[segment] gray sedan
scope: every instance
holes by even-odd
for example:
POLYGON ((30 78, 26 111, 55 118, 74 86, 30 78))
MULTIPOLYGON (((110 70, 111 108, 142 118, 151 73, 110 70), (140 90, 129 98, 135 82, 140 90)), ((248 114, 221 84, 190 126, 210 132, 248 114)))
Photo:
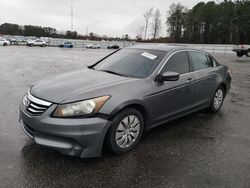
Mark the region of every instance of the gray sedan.
POLYGON ((55 149, 63 154, 85 158, 101 156, 104 143, 113 153, 120 154, 132 150, 139 142, 144 131, 148 130, 156 126, 202 109, 208 109, 212 112, 219 112, 224 99, 230 88, 231 82, 230 72, 227 66, 221 65, 209 54, 203 51, 164 45, 147 45, 145 46, 135 46, 116 51, 92 65, 83 69, 42 80, 31 86, 23 99, 20 109, 20 124, 26 134, 38 144, 55 149))

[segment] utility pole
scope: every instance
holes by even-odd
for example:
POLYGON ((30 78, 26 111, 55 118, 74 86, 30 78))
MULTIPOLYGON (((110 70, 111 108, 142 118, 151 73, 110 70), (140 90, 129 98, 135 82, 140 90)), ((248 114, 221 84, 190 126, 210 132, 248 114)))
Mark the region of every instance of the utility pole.
POLYGON ((73 33, 73 14, 74 16, 73 9, 73 0, 71 0, 71 8, 70 6, 71 11, 70 16, 71 14, 71 30, 73 33))
POLYGON ((86 36, 88 36, 88 26, 86 24, 86 36))

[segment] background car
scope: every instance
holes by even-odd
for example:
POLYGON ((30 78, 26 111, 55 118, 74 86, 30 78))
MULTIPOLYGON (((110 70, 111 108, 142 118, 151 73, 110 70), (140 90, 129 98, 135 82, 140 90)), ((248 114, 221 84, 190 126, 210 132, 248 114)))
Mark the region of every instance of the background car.
POLYGON ((245 56, 250 57, 250 45, 246 45, 242 44, 240 45, 236 45, 234 46, 232 51, 236 52, 236 53, 238 57, 242 57, 243 55, 247 55, 245 56))
POLYGON ((14 37, 7 37, 9 38, 5 38, 11 43, 9 44, 13 44, 17 45, 18 43, 17 39, 14 37))
POLYGON ((99 49, 100 48, 100 44, 88 44, 87 43, 86 48, 95 49, 99 49))
POLYGON ((3 38, 0 38, 0 45, 2 46, 6 46, 10 44, 11 43, 7 40, 3 38))
POLYGON ((64 42, 63 42, 58 45, 60 48, 73 48, 73 43, 68 41, 64 42))
POLYGON ((110 45, 109 44, 107 48, 110 49, 117 49, 121 48, 117 45, 113 44, 110 45))
POLYGON ((36 39, 34 40, 28 40, 27 42, 27 46, 31 46, 31 47, 35 46, 39 46, 44 47, 48 44, 45 43, 47 42, 41 39, 36 39))

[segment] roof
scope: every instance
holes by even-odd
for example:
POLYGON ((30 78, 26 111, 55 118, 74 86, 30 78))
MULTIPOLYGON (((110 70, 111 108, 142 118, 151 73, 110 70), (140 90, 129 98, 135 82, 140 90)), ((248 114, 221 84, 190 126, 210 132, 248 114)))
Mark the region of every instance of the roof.
POLYGON ((136 49, 140 49, 153 50, 166 51, 166 52, 171 50, 175 50, 188 49, 185 47, 180 45, 180 46, 168 44, 145 44, 141 45, 137 45, 128 47, 129 48, 136 49))

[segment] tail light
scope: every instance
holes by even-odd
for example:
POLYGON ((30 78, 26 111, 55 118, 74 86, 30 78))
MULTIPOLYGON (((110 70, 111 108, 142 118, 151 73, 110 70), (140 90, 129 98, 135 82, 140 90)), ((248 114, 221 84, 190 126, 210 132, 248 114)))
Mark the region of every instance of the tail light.
POLYGON ((241 44, 241 48, 244 48, 244 44, 241 44))

